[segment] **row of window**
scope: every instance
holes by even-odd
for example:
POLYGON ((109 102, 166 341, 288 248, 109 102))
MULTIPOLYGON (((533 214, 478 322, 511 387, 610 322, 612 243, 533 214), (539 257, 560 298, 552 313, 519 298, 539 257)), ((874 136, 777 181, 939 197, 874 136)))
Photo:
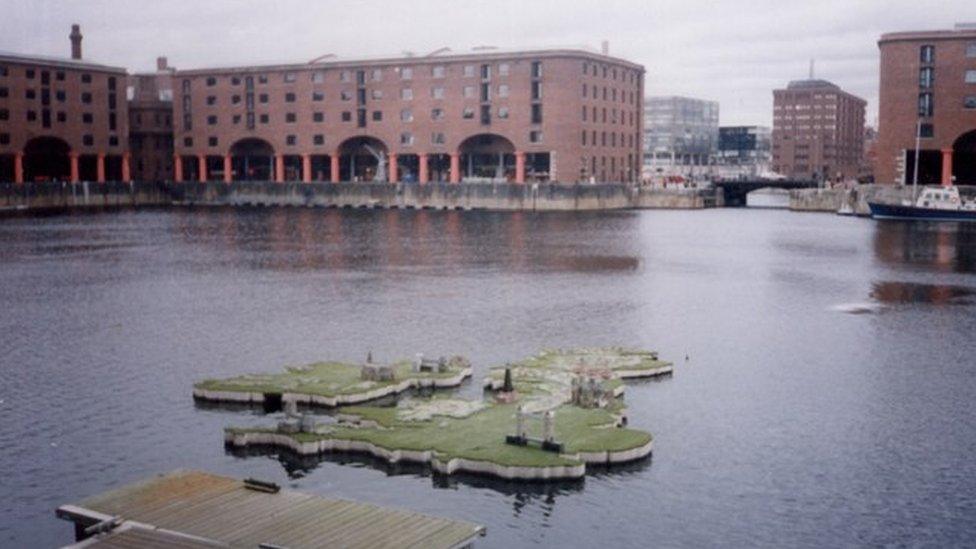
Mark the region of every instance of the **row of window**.
MULTIPOLYGON (((531 109, 531 117, 532 123, 542 123, 542 104, 534 104, 531 109)), ((404 108, 400 113, 400 121, 411 122, 414 120, 413 110, 404 108)), ((441 108, 433 108, 431 112, 431 120, 445 120, 445 110, 441 108)), ((462 114, 462 119, 474 119, 477 110, 473 107, 463 107, 462 114)), ((505 106, 499 106, 496 111, 498 119, 508 119, 511 111, 505 106)), ((325 114, 321 112, 313 112, 312 121, 318 123, 325 122, 325 114)), ((285 113, 285 123, 298 123, 297 113, 285 113)), ((340 119, 344 122, 352 122, 352 111, 343 111, 340 119)), ((371 119, 378 122, 383 120, 383 111, 372 111, 371 119)), ((207 120, 207 125, 217 125, 219 121, 218 115, 208 115, 207 120)), ((260 114, 257 119, 263 124, 270 123, 270 114, 260 114)), ((239 124, 242 120, 242 115, 232 115, 232 124, 239 124)), ((247 116, 253 116, 252 112, 247 116)))
MULTIPOLYGON (((597 140, 597 132, 594 130, 590 131, 582 130, 581 135, 581 142, 582 146, 597 146, 608 147, 608 132, 601 132, 599 146, 597 140)), ((619 143, 621 147, 633 147, 635 142, 634 135, 621 132, 619 135, 619 143)), ((618 147, 618 134, 615 132, 609 132, 609 147, 618 147)))
POLYGON ((620 110, 618 115, 618 111, 615 107, 609 111, 610 116, 608 118, 608 109, 604 106, 600 111, 596 106, 588 107, 585 105, 581 107, 581 120, 585 122, 618 124, 636 127, 638 118, 633 111, 628 111, 620 110), (602 113, 602 119, 597 117, 602 113))
MULTIPOLYGON (((48 109, 43 109, 39 115, 38 111, 32 110, 27 110, 25 114, 26 121, 31 122, 35 122, 39 119, 41 119, 45 127, 50 127, 51 119, 51 111, 48 109)), ((67 122, 67 115, 65 111, 56 111, 54 119, 61 124, 67 122)), ((110 113, 108 118, 110 130, 115 130, 117 127, 117 118, 115 113, 110 113)), ((90 113, 82 113, 82 122, 86 124, 94 124, 94 116, 90 113)), ((8 109, 0 109, 0 121, 4 121, 9 120, 10 114, 8 109)))
MULTIPOLYGON (((415 137, 413 133, 409 132, 402 132, 400 135, 400 145, 405 146, 413 146, 415 143, 415 137)), ((430 143, 433 145, 444 145, 446 141, 445 133, 439 132, 430 133, 430 143)), ((541 143, 543 140, 543 132, 539 130, 533 130, 529 132, 529 142, 534 143, 541 143)), ((313 145, 320 146, 325 145, 325 136, 322 134, 316 134, 312 136, 313 145)), ((285 143, 289 146, 297 146, 299 142, 297 135, 291 134, 286 136, 285 143)), ((208 138, 208 147, 219 147, 219 137, 212 136, 208 138)), ((183 140, 183 147, 192 148, 194 144, 193 137, 185 137, 183 140)), ((622 142, 623 136, 620 137, 622 142)))
MULTIPOLYGON (((82 138, 83 145, 88 146, 95 146, 95 141, 94 136, 90 134, 85 134, 82 138)), ((10 133, 0 133, 0 145, 10 145, 10 133)), ((119 146, 119 140, 117 136, 109 136, 108 141, 108 146, 115 147, 119 146)))
MULTIPOLYGON (((619 90, 619 103, 629 103, 633 105, 637 105, 637 94, 633 91, 623 90, 619 90)), ((600 99, 598 86, 594 85, 589 85, 583 82, 581 97, 586 98, 592 96, 593 99, 600 99)), ((607 88, 605 85, 602 89, 602 100, 608 101, 618 102, 618 90, 615 88, 607 88)))
MULTIPOLYGON (((477 86, 463 86, 462 91, 463 98, 475 98, 479 96, 477 86)), ((490 101, 492 87, 485 84, 480 87, 480 97, 482 101, 490 101)), ((510 89, 508 85, 497 85, 497 96, 501 98, 509 97, 510 89)), ((444 87, 432 87, 431 96, 437 99, 445 99, 444 87)), ((323 102, 326 97, 325 92, 315 91, 311 95, 312 102, 323 102)), ((354 96, 352 90, 342 90, 340 94, 341 101, 351 101, 354 96)), ((411 88, 403 88, 401 92, 401 99, 406 100, 413 99, 413 92, 411 88)), ((383 100, 383 90, 373 89, 370 96, 374 100, 383 100)), ((206 97, 206 105, 213 106, 218 105, 218 98, 214 94, 206 97)), ((295 93, 289 92, 284 95, 285 102, 292 103, 298 101, 295 93)), ((260 93, 257 97, 259 103, 265 104, 269 102, 269 93, 260 93)), ((532 99, 541 99, 541 85, 533 87, 532 99)), ((237 105, 244 101, 240 94, 231 95, 231 104, 237 105)))
MULTIPOLYGON (((51 72, 43 69, 40 73, 42 85, 48 85, 51 79, 51 72)), ((37 78, 38 71, 33 68, 26 68, 23 73, 27 79, 33 79, 37 78)), ((54 81, 66 81, 66 72, 58 70, 54 72, 54 81)), ((89 84, 92 82, 92 75, 88 73, 82 73, 80 77, 81 84, 89 84)), ((0 77, 8 77, 10 73, 9 67, 0 64, 0 77)), ((109 82, 110 88, 114 89, 116 82, 116 77, 110 77, 109 82)))
MULTIPOLYGON (((618 71, 616 67, 609 67, 606 65, 600 65, 586 61, 582 63, 582 75, 599 76, 601 69, 603 78, 609 78, 616 81, 618 77, 618 71)), ((621 69, 620 74, 620 80, 625 82, 629 80, 630 84, 635 84, 638 80, 636 72, 628 70, 621 69)))
MULTIPOLYGON (((374 82, 383 81, 384 68, 374 68, 367 70, 342 70, 339 74, 339 81, 344 83, 352 82, 354 73, 358 84, 364 84, 368 80, 374 82)), ((481 64, 480 67, 475 65, 464 65, 462 71, 464 77, 474 77, 478 75, 484 80, 491 79, 493 64, 481 64)), ((414 75, 414 67, 395 67, 391 69, 402 80, 411 80, 414 75)), ((447 66, 443 65, 430 66, 430 75, 434 78, 446 78, 447 66)), ((510 63, 505 62, 497 64, 497 75, 507 77, 510 73, 510 63)), ((313 71, 310 75, 310 80, 314 83, 325 83, 325 71, 313 71)), ((282 74, 282 81, 286 83, 295 83, 298 78, 298 72, 289 71, 282 74)), ((535 61, 532 66, 533 76, 541 77, 541 62, 535 61)), ((231 85, 239 85, 250 77, 231 76, 231 85)), ((215 76, 206 77, 206 85, 211 87, 216 85, 218 80, 215 76)), ((258 84, 268 84, 268 75, 258 75, 258 84)))

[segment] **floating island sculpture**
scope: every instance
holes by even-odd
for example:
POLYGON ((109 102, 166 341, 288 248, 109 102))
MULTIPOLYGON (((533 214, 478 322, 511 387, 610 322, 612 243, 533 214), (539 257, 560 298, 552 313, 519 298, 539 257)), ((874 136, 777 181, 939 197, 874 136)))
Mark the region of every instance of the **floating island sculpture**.
POLYGON ((277 374, 251 374, 220 380, 206 380, 195 384, 193 394, 196 399, 215 402, 264 403, 275 401, 280 404, 292 401, 303 404, 330 407, 355 404, 401 393, 413 388, 446 388, 457 387, 472 374, 471 364, 466 358, 459 356, 430 360, 420 354, 412 361, 400 361, 388 364, 374 363, 370 352, 363 364, 326 362, 287 368, 285 372, 277 374))
MULTIPOLYGON (((319 404, 327 383, 339 384, 330 389, 329 398, 344 396, 359 403, 380 390, 375 387, 354 389, 358 382, 345 365, 315 365, 316 381, 299 382, 292 377, 312 376, 308 370, 291 371, 282 378, 248 376, 223 382, 209 381, 197 385, 194 394, 199 398, 242 393, 258 398, 267 391, 280 390, 286 397, 286 418, 274 427, 225 429, 225 443, 231 447, 266 446, 282 447, 304 456, 340 451, 368 453, 394 463, 401 461, 429 463, 434 471, 445 474, 464 472, 490 475, 508 479, 568 479, 584 477, 587 464, 614 464, 641 459, 651 454, 653 438, 648 432, 626 428, 623 379, 659 376, 673 372, 671 363, 661 361, 654 352, 614 348, 570 350, 548 350, 520 362, 491 370, 483 382, 488 396, 478 401, 442 395, 403 398, 394 406, 344 406, 331 423, 320 424, 309 414, 298 414, 296 402, 319 404), (343 372, 344 385, 335 380, 324 382, 332 369, 343 372)), ((470 366, 444 372, 417 371, 422 359, 394 371, 407 377, 370 382, 396 388, 411 379, 458 379, 470 374, 470 366)), ((371 376, 363 365, 359 376, 371 376)))

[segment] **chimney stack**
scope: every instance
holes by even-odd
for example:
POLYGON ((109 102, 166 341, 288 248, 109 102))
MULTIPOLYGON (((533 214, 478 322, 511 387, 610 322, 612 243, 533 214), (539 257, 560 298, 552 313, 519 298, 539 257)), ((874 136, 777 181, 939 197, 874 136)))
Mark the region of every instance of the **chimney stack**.
POLYGON ((168 70, 168 60, 166 56, 157 57, 156 63, 158 72, 162 72, 168 70))
POLYGON ((601 44, 601 51, 604 56, 609 55, 609 41, 607 40, 603 40, 601 44))
POLYGON ((71 33, 69 37, 71 41, 71 58, 79 61, 82 57, 82 50, 81 48, 82 36, 80 32, 80 26, 73 23, 71 33))

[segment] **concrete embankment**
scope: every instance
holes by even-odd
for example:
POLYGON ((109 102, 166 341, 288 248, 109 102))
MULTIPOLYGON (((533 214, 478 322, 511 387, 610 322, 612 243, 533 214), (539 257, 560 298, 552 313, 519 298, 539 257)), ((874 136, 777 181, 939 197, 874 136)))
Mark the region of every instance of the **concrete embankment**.
POLYGON ((64 182, 48 182, 24 184, 0 183, 0 213, 24 211, 38 212, 80 209, 110 209, 168 205, 172 203, 170 189, 162 184, 147 182, 135 182, 131 183, 115 182, 98 183, 86 182, 73 184, 64 182))
POLYGON ((379 208, 516 211, 587 211, 643 208, 650 209, 696 209, 715 205, 714 191, 638 188, 620 184, 503 184, 481 183, 445 184, 327 183, 220 182, 160 183, 57 183, 0 184, 0 212, 90 209, 160 206, 284 206, 342 208, 379 208))
MULTIPOLYGON (((802 189, 790 191, 790 211, 823 212, 836 213, 844 206, 856 215, 863 216, 870 216, 869 201, 875 202, 898 203, 912 199, 912 186, 877 184, 857 185, 849 189, 802 189)), ((959 186, 960 190, 963 194, 972 195, 976 191, 976 187, 966 186, 959 186)))

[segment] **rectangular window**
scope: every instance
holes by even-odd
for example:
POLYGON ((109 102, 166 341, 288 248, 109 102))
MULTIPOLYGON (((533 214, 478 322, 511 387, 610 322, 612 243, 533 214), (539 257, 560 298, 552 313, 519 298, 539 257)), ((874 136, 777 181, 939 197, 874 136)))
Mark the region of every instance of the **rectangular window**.
POLYGON ((432 74, 433 78, 445 78, 446 70, 444 66, 433 66, 432 69, 432 74))
POLYGON ((538 124, 542 123, 542 104, 533 104, 531 108, 531 123, 538 124))
POLYGON ((258 78, 258 83, 261 84, 266 84, 268 83, 268 79, 267 75, 259 75, 258 78))
POLYGON ((507 119, 509 116, 509 111, 508 107, 499 107, 497 113, 498 118, 501 119, 507 119))
POLYGON ((246 125, 248 129, 254 129, 255 127, 255 114, 252 112, 248 112, 246 115, 246 125))
POLYGON ((411 80, 413 75, 413 69, 410 67, 405 67, 400 70, 401 79, 404 80, 411 80))
POLYGON ((207 117, 207 121, 208 125, 216 125, 217 123, 217 116, 213 115, 207 117))
POLYGON ((534 78, 540 78, 542 75, 542 61, 533 61, 531 65, 531 76, 534 78))
POLYGON ((263 124, 268 124, 270 119, 268 114, 261 114, 259 117, 259 122, 263 124))
POLYGON ((350 122, 352 118, 351 116, 351 112, 349 111, 343 111, 341 115, 341 120, 344 122, 350 122))
POLYGON ((480 109, 480 121, 482 125, 490 125, 491 121, 491 105, 482 105, 480 109))
POLYGON ((7 133, 0 133, 0 145, 8 145, 10 142, 10 135, 7 133))
POLYGON ((324 113, 322 112, 317 112, 313 113, 313 122, 324 122, 324 113))
POLYGON ((358 70, 357 72, 356 70, 356 80, 358 85, 365 85, 366 81, 366 71, 362 70, 358 70))
POLYGON ((919 128, 919 136, 922 138, 932 138, 934 135, 934 128, 932 124, 921 124, 919 128))
POLYGON ((533 81, 531 85, 531 99, 538 100, 542 99, 542 86, 541 82, 533 81))
MULTIPOLYGON (((25 98, 29 100, 35 99, 36 97, 36 91, 33 89, 29 89, 25 90, 25 98)), ((88 95, 88 99, 87 103, 91 101, 90 94, 87 94, 88 95)), ((87 95, 83 93, 82 95, 82 99, 84 102, 85 95, 87 95)))
POLYGON ((110 130, 115 131, 117 128, 117 114, 114 112, 110 112, 109 115, 109 126, 110 130))
POLYGON ((351 76, 350 72, 348 71, 341 71, 340 76, 340 82, 347 83, 345 82, 350 82, 351 76))
POLYGON ((288 72, 284 73, 283 79, 285 83, 292 83, 296 81, 296 73, 292 72, 288 72))
POLYGON ((324 92, 313 92, 312 95, 312 101, 315 102, 319 102, 324 101, 325 97, 325 96, 324 92))
POLYGON ((373 111, 372 114, 372 120, 375 121, 382 121, 382 111, 373 111))
POLYGON ((366 127, 367 123, 367 113, 365 109, 358 109, 357 112, 357 127, 361 128, 366 127))
POLYGON ((292 92, 289 92, 285 94, 285 101, 291 103, 295 102, 296 98, 296 94, 292 92))
POLYGON ((8 120, 9 118, 9 110, 7 109, 0 109, 0 120, 8 120))
POLYGON ((500 98, 504 98, 509 97, 509 86, 505 84, 503 84, 498 86, 498 95, 500 98))
POLYGON ((969 109, 976 109, 976 95, 972 96, 966 96, 964 99, 964 108, 969 109))
POLYGON ((532 130, 529 135, 529 141, 532 143, 541 143, 543 139, 543 135, 542 131, 536 130, 532 130))
POLYGON ((919 72, 919 84, 920 88, 931 88, 933 83, 933 78, 934 72, 932 67, 922 67, 919 72))
POLYGON ((286 123, 294 123, 297 121, 297 117, 296 113, 293 113, 289 112, 291 113, 286 113, 286 115, 285 119, 286 123))
POLYGON ((321 71, 316 71, 312 73, 311 78, 313 83, 324 83, 325 79, 325 73, 321 71))
POLYGON ((401 121, 408 122, 413 121, 413 115, 411 109, 402 109, 400 115, 401 121))
POLYGON ((268 103, 269 98, 268 94, 259 94, 259 102, 262 103, 268 103))
POLYGON ((413 99, 413 95, 412 90, 411 88, 402 88, 401 91, 400 96, 402 100, 411 100, 413 99))
POLYGON ((976 70, 966 70, 964 79, 965 83, 976 83, 976 70))
POLYGON ((286 145, 291 146, 295 146, 297 143, 297 137, 294 135, 287 135, 286 138, 286 145))
POLYGON ((490 101, 491 98, 490 93, 490 84, 486 82, 487 83, 482 83, 481 87, 480 100, 483 101, 490 101))
POLYGON ((406 132, 401 133, 400 140, 400 145, 413 145, 414 141, 414 137, 412 133, 406 132))
POLYGON ((247 76, 245 79, 245 87, 246 91, 252 91, 254 87, 254 80, 253 76, 247 76))
POLYGON ((218 138, 213 136, 212 136, 208 138, 208 146, 211 147, 217 147, 218 145, 218 138))
POLYGON ((473 119, 474 117, 475 112, 473 107, 465 107, 463 110, 462 114, 462 118, 467 119, 473 119))
POLYGON ((353 95, 352 91, 348 90, 342 90, 340 93, 340 99, 343 101, 351 101, 353 97, 353 95))
POLYGON ((231 82, 233 86, 237 86, 241 84, 241 78, 236 76, 231 78, 231 82))
POLYGON ((216 96, 208 96, 206 100, 207 105, 212 106, 216 104, 216 96))
POLYGON ((491 75, 491 66, 488 64, 481 64, 481 78, 484 80, 490 79, 491 75))
POLYGON ((8 68, 5 66, 0 66, 0 77, 7 77, 9 74, 8 68))
POLYGON ((93 135, 89 134, 87 134, 83 136, 83 144, 86 146, 93 146, 94 144, 94 139, 93 135))
MULTIPOLYGON (((92 78, 91 74, 85 73, 81 77, 81 82, 85 84, 89 84, 92 82, 92 78)), ((187 91, 189 88, 189 81, 184 81, 184 91, 187 91)))
POLYGON ((933 45, 924 45, 920 47, 920 61, 923 63, 933 63, 934 59, 935 49, 933 45))
POLYGON ((435 145, 441 145, 445 144, 446 140, 445 138, 445 134, 440 132, 436 132, 431 134, 431 143, 435 145))
POLYGON ((431 110, 431 116, 432 120, 442 120, 444 117, 444 110, 441 108, 435 108, 431 110))
POLYGON ((239 124, 241 120, 241 115, 233 115, 232 119, 232 123, 235 125, 239 124))
POLYGON ((475 96, 475 87, 473 86, 464 86, 463 89, 463 97, 466 98, 474 98, 475 96))
POLYGON ((584 130, 581 133, 581 142, 582 146, 586 146, 587 144, 587 132, 588 131, 584 130))
POLYGON ((507 63, 500 63, 498 67, 498 71, 500 76, 508 76, 510 71, 510 65, 507 63))
POLYGON ((241 96, 239 95, 233 95, 232 98, 232 104, 239 104, 241 101, 241 96))
POLYGON ((206 84, 208 87, 216 85, 216 78, 214 77, 208 77, 206 80, 206 84))
POLYGON ((966 45, 966 58, 976 58, 976 42, 971 42, 966 45))
POLYGON ((431 88, 431 94, 432 98, 437 99, 443 99, 444 97, 444 88, 439 86, 437 87, 431 88))
POLYGON ((379 89, 375 89, 371 90, 371 98, 374 100, 381 100, 383 97, 383 91, 379 89))
POLYGON ((463 69, 463 73, 464 77, 474 77, 475 75, 475 66, 473 65, 465 65, 463 69))
POLYGON ((320 134, 317 134, 313 136, 313 144, 319 146, 324 145, 324 135, 320 134))

